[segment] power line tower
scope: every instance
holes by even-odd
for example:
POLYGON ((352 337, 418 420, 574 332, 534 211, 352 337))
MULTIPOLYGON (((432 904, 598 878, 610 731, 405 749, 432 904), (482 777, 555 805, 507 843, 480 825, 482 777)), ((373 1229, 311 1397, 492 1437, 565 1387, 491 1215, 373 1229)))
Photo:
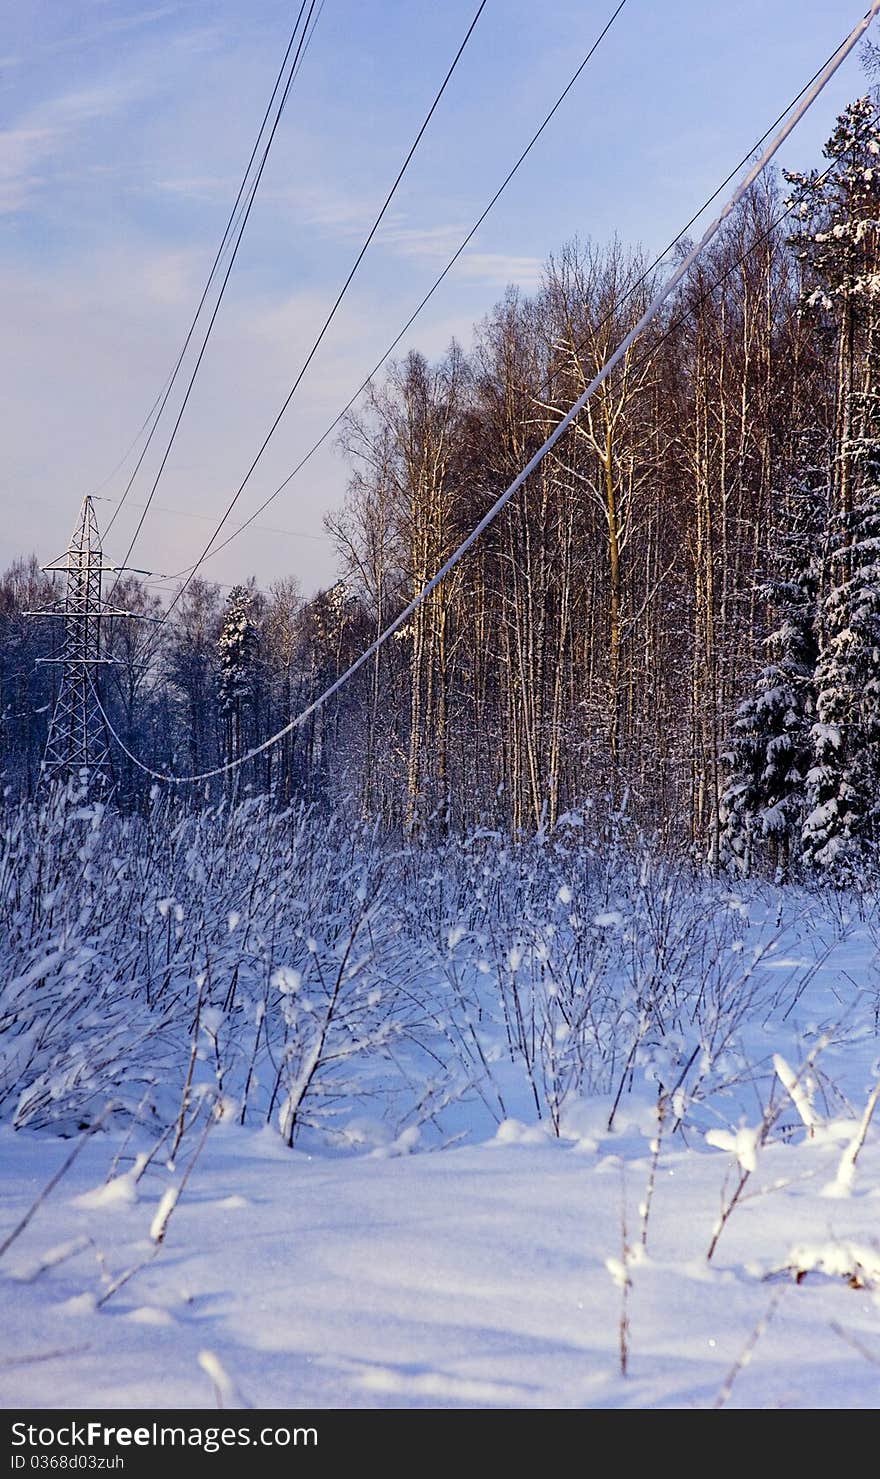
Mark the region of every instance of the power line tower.
POLYGON ((59 656, 41 661, 61 666, 61 682, 51 722, 42 768, 42 782, 47 785, 81 777, 89 790, 110 790, 113 780, 110 743, 97 698, 98 670, 114 661, 101 655, 101 622, 104 617, 133 615, 107 607, 102 600, 102 574, 116 567, 104 565, 100 536, 91 496, 85 496, 66 554, 41 568, 47 573, 54 572, 66 575, 64 597, 45 610, 28 612, 28 616, 46 616, 62 619, 65 627, 59 656))

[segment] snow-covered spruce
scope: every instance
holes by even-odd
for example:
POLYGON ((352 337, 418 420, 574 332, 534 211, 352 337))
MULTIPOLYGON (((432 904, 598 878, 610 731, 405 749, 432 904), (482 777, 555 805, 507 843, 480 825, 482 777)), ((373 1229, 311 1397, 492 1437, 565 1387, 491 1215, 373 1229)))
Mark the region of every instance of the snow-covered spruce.
POLYGON ((767 860, 780 878, 787 878, 792 863, 798 859, 805 811, 806 776, 811 764, 811 726, 815 715, 816 615, 819 569, 816 551, 816 512, 823 505, 814 488, 805 487, 789 502, 802 516, 799 528, 780 540, 780 560, 785 563, 780 577, 768 585, 766 594, 778 624, 765 642, 770 660, 757 677, 754 693, 738 709, 730 751, 725 757, 730 777, 722 799, 722 845, 747 874, 756 863, 767 860))

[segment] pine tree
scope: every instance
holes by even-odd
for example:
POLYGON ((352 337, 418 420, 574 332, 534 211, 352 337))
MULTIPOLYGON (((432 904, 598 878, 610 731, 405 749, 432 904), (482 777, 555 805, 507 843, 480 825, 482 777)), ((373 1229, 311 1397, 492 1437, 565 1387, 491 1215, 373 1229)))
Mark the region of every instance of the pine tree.
POLYGON ((229 760, 238 758, 244 751, 245 710, 252 702, 259 638, 253 615, 254 593, 246 587, 237 584, 230 593, 218 643, 220 673, 218 687, 220 709, 226 720, 226 749, 229 760))
POLYGON ((813 727, 814 763, 808 775, 809 813, 804 824, 804 849, 807 859, 843 881, 860 870, 880 836, 880 443, 874 441, 870 482, 864 489, 856 509, 838 516, 823 612, 824 640, 816 674, 816 723, 813 727))
POLYGON ((859 490, 859 473, 865 469, 864 450, 873 418, 874 391, 880 366, 880 123, 875 119, 876 103, 867 95, 850 104, 838 118, 837 125, 823 152, 831 164, 827 171, 785 175, 793 188, 791 200, 802 225, 791 240, 805 273, 804 308, 812 311, 818 335, 824 327, 836 336, 836 414, 834 472, 835 505, 842 515, 853 509, 859 490))
POLYGON ((816 659, 815 612, 817 588, 817 563, 801 542, 798 552, 802 558, 789 578, 775 581, 766 592, 780 622, 765 642, 770 660, 757 677, 754 693, 738 709, 731 749, 725 758, 731 776, 722 801, 722 845, 747 873, 762 851, 782 876, 786 876, 799 848, 805 805, 806 777, 812 761, 811 728, 815 704, 813 678, 816 659))
POLYGON ((835 130, 822 151, 832 167, 804 174, 786 172, 785 178, 792 187, 791 200, 802 226, 792 239, 799 256, 808 264, 816 282, 809 301, 828 310, 850 298, 875 294, 877 207, 880 196, 880 126, 876 101, 867 95, 852 102, 838 118, 835 130))
POLYGON ((876 102, 863 96, 843 111, 824 152, 833 167, 824 175, 789 176, 802 227, 793 241, 808 278, 805 306, 836 335, 836 417, 833 468, 834 515, 821 604, 821 641, 816 673, 816 721, 812 730, 813 762, 808 773, 803 845, 806 859, 842 882, 860 869, 878 836, 880 773, 880 405, 877 392, 880 367, 880 127, 875 120, 876 102))

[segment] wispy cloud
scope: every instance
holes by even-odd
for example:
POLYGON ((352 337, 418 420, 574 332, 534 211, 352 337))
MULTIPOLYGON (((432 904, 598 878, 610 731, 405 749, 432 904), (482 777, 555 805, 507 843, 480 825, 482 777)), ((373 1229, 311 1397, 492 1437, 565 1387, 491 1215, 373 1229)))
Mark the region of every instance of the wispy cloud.
POLYGON ((219 201, 230 201, 235 198, 237 183, 230 177, 204 175, 175 178, 162 178, 153 180, 143 189, 157 191, 183 199, 212 204, 219 201))
POLYGON ((302 224, 338 236, 359 236, 372 221, 376 213, 378 202, 371 197, 321 184, 312 184, 299 187, 293 191, 281 192, 278 197, 280 202, 288 205, 302 224))
POLYGON ((127 77, 121 79, 67 92, 49 101, 39 110, 39 114, 60 130, 116 114, 152 90, 141 78, 127 77))
MULTIPOLYGON (((375 214, 376 201, 351 196, 317 184, 281 198, 291 206, 299 223, 338 239, 357 239, 367 229, 375 214)), ((408 224, 404 215, 392 212, 377 234, 376 245, 405 260, 441 267, 453 256, 470 229, 470 223, 448 222, 426 226, 408 224)), ((541 281, 542 263, 538 257, 500 252, 476 251, 467 248, 456 264, 455 271, 462 278, 499 287, 513 281, 526 288, 533 288, 541 281)))
POLYGON ((0 131, 0 212, 7 214, 21 210, 29 197, 43 182, 37 167, 40 161, 51 151, 53 132, 50 128, 21 127, 0 131))
POLYGON ((469 228, 461 224, 443 224, 430 227, 409 227, 392 222, 382 230, 380 240, 405 257, 438 261, 449 258, 457 249, 469 228))
MULTIPOLYGON (((382 233, 381 240, 396 253, 406 258, 429 262, 439 266, 446 263, 458 249, 469 228, 461 224, 441 224, 431 227, 410 227, 393 224, 382 233)), ((455 271, 460 277, 493 285, 504 285, 509 282, 515 282, 526 288, 534 288, 541 280, 542 263, 537 257, 499 252, 473 251, 468 248, 457 261, 455 271)))
MULTIPOLYGON (((259 198, 262 208, 270 207, 288 210, 297 224, 341 240, 353 240, 362 236, 372 222, 377 209, 377 199, 351 194, 321 184, 292 186, 264 181, 261 185, 259 198)), ((211 175, 182 175, 166 174, 144 183, 142 189, 206 203, 229 202, 234 198, 239 182, 231 176, 211 175)))
POLYGON ((505 285, 511 281, 525 288, 535 288, 540 284, 543 267, 541 260, 531 256, 520 256, 503 253, 479 252, 471 254, 465 253, 456 265, 456 270, 462 277, 497 285, 505 285))
POLYGON ((129 78, 91 87, 64 92, 23 116, 15 126, 0 132, 0 211, 7 213, 23 210, 51 175, 55 173, 67 146, 82 128, 94 121, 117 115, 148 90, 140 79, 129 78))
POLYGON ((195 26, 171 36, 168 43, 173 50, 181 53, 200 54, 213 51, 223 44, 226 34, 222 26, 210 24, 195 26))
POLYGON ((178 14, 181 5, 170 3, 157 6, 127 15, 110 17, 88 31, 79 31, 74 35, 63 37, 41 48, 43 54, 60 54, 67 51, 84 49, 97 42, 150 26, 178 14))

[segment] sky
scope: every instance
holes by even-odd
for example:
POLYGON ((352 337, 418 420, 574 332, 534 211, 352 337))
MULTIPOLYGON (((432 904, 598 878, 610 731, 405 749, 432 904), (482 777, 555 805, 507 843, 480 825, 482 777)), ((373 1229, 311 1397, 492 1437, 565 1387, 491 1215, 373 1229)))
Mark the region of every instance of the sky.
MULTIPOLYGON (((0 569, 31 551, 46 562, 65 548, 84 493, 98 492, 98 522, 108 523, 137 453, 122 462, 175 362, 214 256, 298 9, 290 0, 0 0, 0 569)), ((193 563, 267 433, 463 38, 478 0, 326 0, 311 46, 289 99, 195 389, 130 562, 159 576, 193 563)), ((614 234, 652 254, 663 248, 845 36, 864 10, 863 0, 736 0, 722 6, 699 0, 630 0, 529 159, 399 349, 441 355, 453 336, 467 348, 475 325, 511 283, 532 290, 548 255, 574 236, 605 242, 614 234)), ((273 491, 362 382, 484 207, 615 8, 612 0, 490 0, 329 334, 239 503, 227 533, 273 491)), ((261 586, 293 574, 307 595, 336 578, 336 557, 322 520, 343 502, 350 469, 333 437, 254 525, 203 567, 204 576, 227 584, 254 574, 261 586)), ((837 112, 869 85, 856 55, 843 66, 779 157, 790 169, 817 165, 837 112)), ((122 559, 165 446, 160 431, 106 545, 110 559, 122 559)))

